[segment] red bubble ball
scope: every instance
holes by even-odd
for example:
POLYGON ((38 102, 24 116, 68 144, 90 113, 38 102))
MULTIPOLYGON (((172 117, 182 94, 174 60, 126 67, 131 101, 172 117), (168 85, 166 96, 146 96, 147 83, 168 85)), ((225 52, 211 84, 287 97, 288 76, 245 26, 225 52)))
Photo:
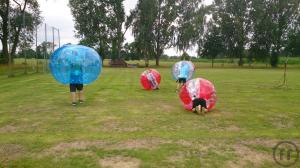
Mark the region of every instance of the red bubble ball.
POLYGON ((187 110, 192 110, 192 106, 193 106, 192 100, 193 96, 196 96, 197 98, 201 98, 205 100, 206 100, 207 108, 208 112, 209 111, 215 106, 217 100, 216 91, 214 85, 209 81, 205 79, 201 78, 197 78, 187 82, 181 89, 179 96, 184 105, 184 108, 187 110))
POLYGON ((157 70, 153 69, 150 69, 145 71, 141 74, 140 78, 140 82, 144 89, 147 90, 154 90, 159 88, 159 85, 161 80, 161 76, 157 70))

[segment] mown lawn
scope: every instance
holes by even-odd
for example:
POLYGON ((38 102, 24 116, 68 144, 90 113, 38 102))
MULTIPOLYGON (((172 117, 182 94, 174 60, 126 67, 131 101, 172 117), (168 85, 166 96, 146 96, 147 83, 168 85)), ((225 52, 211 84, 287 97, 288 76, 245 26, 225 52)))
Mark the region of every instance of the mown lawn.
MULTIPOLYGON (((94 83, 85 87, 86 95, 86 102, 76 107, 70 105, 68 87, 58 84, 50 74, 39 74, 23 75, 8 79, 5 75, 0 76, 0 167, 47 167, 51 168, 60 167, 126 167, 171 167, 279 167, 272 158, 272 149, 280 140, 289 140, 296 143, 300 149, 300 69, 293 69, 288 71, 288 88, 277 88, 282 78, 283 71, 274 69, 219 69, 203 68, 197 69, 195 77, 201 76, 212 81, 217 89, 218 103, 213 111, 205 115, 196 115, 184 110, 175 90, 176 84, 171 77, 170 68, 157 68, 162 76, 161 90, 155 91, 145 91, 140 88, 139 77, 144 68, 128 69, 122 69, 104 68, 100 78, 94 83)), ((300 167, 299 161, 294 167, 300 167)))

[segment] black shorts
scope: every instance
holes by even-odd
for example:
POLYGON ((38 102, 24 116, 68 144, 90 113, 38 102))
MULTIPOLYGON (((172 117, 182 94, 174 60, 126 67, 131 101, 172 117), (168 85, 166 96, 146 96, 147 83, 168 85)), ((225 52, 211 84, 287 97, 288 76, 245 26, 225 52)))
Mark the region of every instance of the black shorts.
POLYGON ((200 107, 205 107, 203 108, 207 109, 207 105, 205 100, 201 98, 197 98, 193 100, 193 108, 195 108, 200 105, 202 106, 200 107))
POLYGON ((182 83, 185 84, 186 82, 186 78, 180 78, 176 81, 178 81, 178 83, 182 83))
POLYGON ((70 84, 70 92, 82 91, 83 89, 83 84, 70 84))

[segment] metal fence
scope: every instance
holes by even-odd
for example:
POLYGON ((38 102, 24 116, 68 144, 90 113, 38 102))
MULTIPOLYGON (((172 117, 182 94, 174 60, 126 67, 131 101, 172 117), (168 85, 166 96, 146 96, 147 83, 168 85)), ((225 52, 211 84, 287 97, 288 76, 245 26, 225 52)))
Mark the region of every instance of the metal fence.
MULTIPOLYGON (((0 69, 2 73, 8 72, 10 74, 25 73, 25 74, 29 73, 42 72, 49 72, 49 68, 48 64, 49 62, 49 58, 56 49, 60 47, 60 33, 58 28, 52 26, 45 23, 41 23, 43 24, 38 25, 33 33, 33 41, 26 41, 27 45, 19 45, 15 55, 14 56, 14 60, 11 67, 9 66, 0 69)), ((0 50, 3 48, 0 44, 0 50)))

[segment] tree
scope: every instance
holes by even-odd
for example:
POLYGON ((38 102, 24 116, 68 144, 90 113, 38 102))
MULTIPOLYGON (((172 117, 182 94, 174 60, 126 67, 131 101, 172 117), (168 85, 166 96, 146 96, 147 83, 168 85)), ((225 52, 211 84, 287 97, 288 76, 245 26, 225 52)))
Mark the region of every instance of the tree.
POLYGON ((104 0, 106 1, 92 0, 83 1, 77 0, 70 0, 69 3, 70 8, 75 21, 76 36, 81 39, 80 43, 97 49, 102 57, 104 57, 110 53, 112 59, 120 58, 120 54, 122 49, 122 45, 124 40, 124 36, 130 25, 132 17, 125 17, 123 2, 125 0, 104 0))
POLYGON ((178 6, 177 29, 176 46, 180 52, 181 51, 186 52, 192 45, 196 43, 199 33, 195 24, 197 10, 201 1, 202 0, 179 0, 178 2, 178 6))
POLYGON ((220 28, 215 25, 211 22, 209 22, 208 25, 208 33, 205 35, 204 40, 203 50, 202 53, 198 53, 202 55, 202 56, 206 56, 212 59, 212 69, 214 66, 214 59, 220 54, 224 51, 223 40, 221 34, 220 28))
POLYGON ((291 56, 300 56, 300 31, 294 34, 290 34, 288 42, 286 49, 287 52, 291 54, 291 56))
POLYGON ((266 2, 268 6, 268 15, 272 20, 272 28, 273 26, 272 33, 272 46, 271 48, 272 52, 270 62, 272 67, 276 67, 278 63, 279 58, 278 58, 280 53, 286 45, 286 42, 288 38, 288 35, 300 14, 300 0, 268 0, 266 2))
POLYGON ((3 48, 4 62, 8 64, 9 60, 13 61, 13 57, 20 42, 23 41, 32 42, 34 29, 41 21, 38 1, 34 0, 12 0, 14 1, 6 0, 2 0, 0 3, 0 38, 3 48), (11 45, 11 53, 9 53, 8 48, 9 42, 11 45), (7 57, 11 55, 11 58, 7 57))
POLYGON ((244 57, 245 47, 248 41, 248 37, 250 32, 250 23, 251 23, 249 18, 250 0, 215 0, 215 11, 213 14, 213 18, 217 24, 221 27, 222 37, 225 42, 225 47, 228 55, 239 59, 239 65, 242 66, 244 62, 243 59, 244 57))
POLYGON ((267 60, 270 56, 270 51, 272 44, 272 36, 273 25, 271 17, 269 17, 268 10, 268 3, 264 0, 252 0, 250 12, 251 25, 251 29, 252 35, 250 39, 249 59, 249 63, 253 61, 253 59, 266 62, 267 60))
POLYGON ((131 42, 133 43, 125 43, 124 48, 124 54, 126 54, 121 56, 126 60, 140 60, 140 56, 139 49, 137 47, 137 43, 135 42, 131 42))
POLYGON ((138 43, 144 50, 145 58, 146 62, 153 54, 156 61, 156 65, 159 66, 159 62, 160 58, 163 53, 164 49, 170 48, 172 45, 172 40, 174 35, 175 29, 174 22, 177 16, 176 13, 177 11, 176 0, 149 0, 151 1, 140 0, 135 10, 136 13, 133 24, 134 26, 133 30, 135 38, 138 43), (151 46, 147 47, 144 43, 144 39, 151 40, 153 44, 148 44, 151 46))
POLYGON ((154 55, 155 45, 154 47, 155 42, 154 33, 153 31, 156 18, 156 14, 157 12, 155 6, 156 0, 139 0, 137 6, 135 10, 136 16, 133 21, 133 31, 135 38, 135 42, 137 43, 137 47, 140 49, 140 53, 144 56, 145 64, 146 67, 150 66, 149 65, 149 60, 152 54, 153 55, 154 55))
POLYGON ((156 0, 156 5, 154 6, 158 9, 154 10, 157 11, 153 30, 155 45, 155 51, 154 51, 156 62, 156 66, 159 66, 159 62, 160 58, 163 53, 164 49, 166 49, 170 48, 172 44, 172 40, 174 36, 175 30, 174 22, 177 16, 176 13, 177 10, 176 5, 176 0, 156 0))
POLYGON ((180 58, 182 59, 180 60, 190 60, 191 58, 187 52, 183 52, 183 53, 180 58))

